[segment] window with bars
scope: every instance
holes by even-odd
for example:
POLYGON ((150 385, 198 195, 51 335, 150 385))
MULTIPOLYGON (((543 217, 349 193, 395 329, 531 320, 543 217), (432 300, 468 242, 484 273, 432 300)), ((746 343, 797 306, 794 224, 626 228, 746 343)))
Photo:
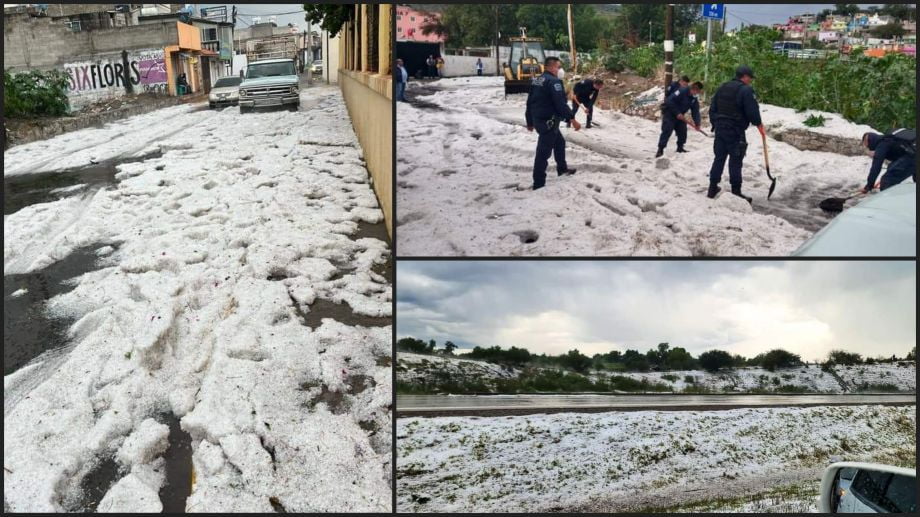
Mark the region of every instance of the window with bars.
POLYGON ((367 7, 368 36, 367 61, 367 70, 371 72, 378 72, 379 38, 380 32, 379 23, 379 10, 381 6, 378 4, 372 4, 367 7))

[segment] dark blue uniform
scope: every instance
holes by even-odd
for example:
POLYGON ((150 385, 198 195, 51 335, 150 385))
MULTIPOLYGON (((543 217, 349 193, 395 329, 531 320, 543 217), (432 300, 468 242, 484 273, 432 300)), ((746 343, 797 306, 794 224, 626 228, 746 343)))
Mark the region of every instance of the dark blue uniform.
POLYGON ((667 99, 673 93, 681 88, 679 81, 673 81, 668 87, 665 93, 665 99, 667 99))
POLYGON ((573 115, 577 113, 579 104, 586 106, 588 110, 586 127, 591 127, 593 115, 593 106, 599 94, 599 90, 594 87, 594 81, 591 79, 585 79, 576 84, 573 88, 573 92, 577 100, 572 100, 572 109, 573 115))
POLYGON ((525 116, 528 127, 533 127, 539 135, 533 173, 534 188, 539 188, 545 185, 547 164, 550 154, 554 156, 557 166, 557 171, 560 175, 568 170, 565 158, 565 141, 559 129, 559 125, 562 120, 567 122, 573 118, 573 113, 567 105, 565 90, 561 81, 550 73, 545 72, 541 76, 534 78, 531 87, 526 106, 525 116))
POLYGON ((678 89, 669 95, 662 110, 662 125, 661 134, 658 145, 659 150, 664 150, 673 131, 677 133, 677 149, 682 152, 687 139, 687 122, 677 119, 677 115, 683 115, 689 110, 695 123, 698 127, 701 122, 698 99, 690 93, 690 87, 684 87, 678 89))
POLYGON ((866 190, 872 190, 885 161, 890 161, 886 174, 881 179, 880 189, 884 190, 902 182, 909 177, 913 177, 916 182, 916 157, 914 153, 909 152, 893 137, 870 133, 868 137, 868 148, 874 152, 873 159, 866 185, 866 190))
POLYGON ((737 78, 721 85, 713 97, 708 114, 715 131, 714 148, 715 158, 710 173, 710 192, 712 193, 721 180, 726 160, 728 157, 730 181, 733 193, 740 194, 742 181, 742 165, 747 146, 745 131, 750 125, 758 126, 762 124, 758 104, 755 97, 753 88, 745 84, 737 78))

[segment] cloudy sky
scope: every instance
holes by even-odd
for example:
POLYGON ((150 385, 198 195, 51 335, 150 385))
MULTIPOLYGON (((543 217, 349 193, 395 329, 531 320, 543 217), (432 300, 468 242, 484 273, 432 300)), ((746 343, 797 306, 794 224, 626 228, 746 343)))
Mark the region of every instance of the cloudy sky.
POLYGON ((842 348, 869 356, 905 354, 916 344, 916 275, 914 262, 848 262, 632 261, 628 262, 542 261, 423 262, 399 261, 397 268, 397 335, 437 340, 440 347, 447 338, 464 348, 479 345, 520 346, 538 353, 559 354, 575 347, 588 354, 633 348, 643 352, 661 342, 684 347, 694 355, 716 347, 749 357, 775 347, 783 347, 809 360, 822 359, 831 348, 842 348))

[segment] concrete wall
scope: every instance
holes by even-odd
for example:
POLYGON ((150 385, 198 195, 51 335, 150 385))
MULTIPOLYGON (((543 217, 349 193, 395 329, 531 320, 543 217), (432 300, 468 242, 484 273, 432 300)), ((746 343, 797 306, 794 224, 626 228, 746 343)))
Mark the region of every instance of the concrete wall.
POLYGON ((483 67, 483 75, 496 75, 496 67, 494 58, 469 56, 463 56, 445 55, 443 57, 445 64, 443 70, 444 77, 451 77, 477 75, 476 68, 477 59, 482 59, 483 67))
POLYGON ((367 41, 372 35, 367 26, 367 4, 355 4, 355 11, 358 27, 349 22, 344 25, 339 35, 339 54, 337 78, 356 134, 363 151, 365 161, 373 182, 373 187, 383 212, 388 233, 392 238, 393 224, 392 180, 393 146, 393 106, 391 6, 387 4, 381 5, 377 28, 377 72, 373 72, 368 65, 367 41))
MULTIPOLYGON (((87 105, 104 99, 122 96, 127 93, 124 77, 123 61, 121 52, 109 52, 80 57, 64 64, 63 69, 69 76, 68 96, 72 110, 76 111, 87 105)), ((128 67, 128 77, 134 93, 166 93, 166 74, 163 48, 153 49, 130 50, 127 55, 128 67)))
MULTIPOLYGON (((465 56, 447 54, 442 56, 445 62, 443 72, 445 77, 452 77, 476 75, 476 69, 475 65, 478 58, 482 60, 484 66, 483 75, 496 75, 495 67, 494 48, 492 48, 493 55, 489 57, 465 56)), ((499 46, 499 66, 510 58, 510 47, 504 46, 499 46)), ((563 51, 551 50, 544 50, 547 57, 553 56, 558 57, 567 53, 563 51)))
POLYGON ((61 24, 53 23, 49 17, 32 17, 25 15, 4 15, 4 68, 19 71, 31 69, 44 69, 59 68, 82 57, 116 52, 156 48, 162 48, 178 41, 178 30, 175 22, 169 23, 120 27, 108 29, 78 32, 72 32, 61 24))

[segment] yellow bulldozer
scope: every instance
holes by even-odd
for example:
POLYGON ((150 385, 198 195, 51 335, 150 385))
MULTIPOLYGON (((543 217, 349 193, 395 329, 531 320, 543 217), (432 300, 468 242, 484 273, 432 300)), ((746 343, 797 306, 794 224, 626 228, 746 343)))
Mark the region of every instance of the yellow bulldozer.
POLYGON ((529 92, 532 79, 542 74, 544 70, 543 64, 545 60, 545 55, 541 38, 532 38, 526 36, 526 28, 522 27, 520 37, 510 37, 511 50, 508 62, 503 64, 505 95, 519 93, 525 93, 529 92))

